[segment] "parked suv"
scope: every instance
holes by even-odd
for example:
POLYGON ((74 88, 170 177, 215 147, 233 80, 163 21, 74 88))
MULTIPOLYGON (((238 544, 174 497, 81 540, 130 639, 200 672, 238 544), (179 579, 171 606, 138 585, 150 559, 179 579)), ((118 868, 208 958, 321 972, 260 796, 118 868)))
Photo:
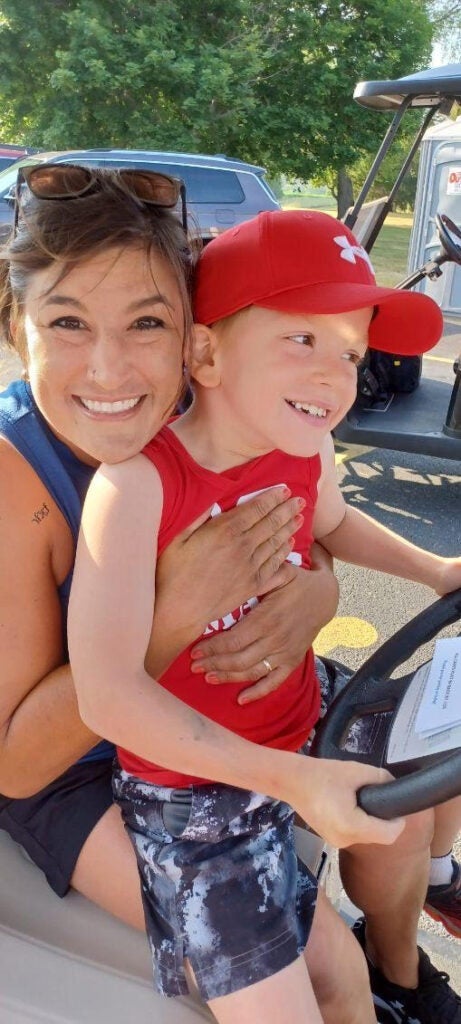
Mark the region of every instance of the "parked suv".
POLYGON ((2 171, 12 164, 16 162, 21 158, 36 152, 36 150, 18 145, 4 143, 0 143, 0 171, 2 171))
POLYGON ((133 167, 160 171, 182 178, 186 187, 188 209, 203 238, 207 239, 231 226, 251 218, 261 211, 279 209, 279 204, 264 176, 264 168, 222 156, 214 156, 137 150, 95 149, 60 152, 41 152, 32 157, 18 161, 0 174, 0 236, 5 236, 9 230, 13 220, 13 198, 17 171, 22 166, 39 162, 80 163, 91 166, 108 167, 133 167))

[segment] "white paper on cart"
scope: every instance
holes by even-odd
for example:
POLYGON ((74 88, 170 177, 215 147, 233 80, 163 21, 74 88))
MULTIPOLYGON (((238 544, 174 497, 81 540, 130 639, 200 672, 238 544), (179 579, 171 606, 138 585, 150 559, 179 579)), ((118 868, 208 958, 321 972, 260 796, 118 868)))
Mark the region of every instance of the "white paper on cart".
POLYGON ((422 703, 425 698, 426 685, 431 667, 431 662, 420 668, 415 674, 404 696, 394 721, 389 737, 386 761, 388 765, 402 761, 410 760, 431 754, 444 752, 461 746, 461 723, 445 729, 422 733, 417 732, 416 724, 422 703))
POLYGON ((461 637, 440 639, 436 641, 434 653, 426 683, 425 691, 419 707, 416 722, 416 731, 422 733, 434 733, 461 724, 461 637))

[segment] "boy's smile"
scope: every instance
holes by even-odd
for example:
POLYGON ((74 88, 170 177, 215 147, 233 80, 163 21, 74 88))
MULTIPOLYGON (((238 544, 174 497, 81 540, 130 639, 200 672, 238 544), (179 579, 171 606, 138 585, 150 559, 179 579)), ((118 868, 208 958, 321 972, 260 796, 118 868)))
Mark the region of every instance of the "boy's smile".
POLYGON ((310 404, 287 400, 289 405, 297 411, 301 412, 305 415, 321 420, 327 416, 327 409, 324 407, 320 407, 310 404))

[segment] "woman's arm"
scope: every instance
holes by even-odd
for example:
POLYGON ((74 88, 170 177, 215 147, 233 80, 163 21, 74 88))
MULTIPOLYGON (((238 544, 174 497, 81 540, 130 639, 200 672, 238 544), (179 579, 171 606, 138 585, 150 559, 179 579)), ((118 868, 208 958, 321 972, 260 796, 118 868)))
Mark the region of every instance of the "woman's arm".
POLYGON ((64 578, 73 558, 73 543, 66 523, 42 484, 25 460, 9 444, 0 441, 0 479, 4 482, 0 490, 0 633, 1 641, 0 680, 0 791, 7 796, 23 798, 47 784, 94 744, 97 739, 80 718, 69 667, 63 664, 61 613, 57 592, 57 582, 64 578))
POLYGON ((127 463, 100 469, 90 488, 83 516, 69 611, 69 638, 71 659, 81 712, 92 728, 145 759, 172 769, 263 792, 290 802, 298 812, 332 842, 341 846, 355 841, 392 842, 404 824, 384 822, 369 818, 356 807, 355 790, 362 783, 390 778, 387 772, 367 766, 318 761, 295 754, 271 750, 243 740, 182 703, 148 676, 144 666, 145 654, 149 642, 155 593, 155 538, 161 514, 162 492, 157 471, 142 455, 127 463))
MULTIPOLYGON (((18 799, 34 794, 57 777, 97 743, 99 737, 81 721, 70 666, 63 661, 61 609, 57 589, 73 565, 74 543, 65 520, 34 471, 10 444, 0 437, 0 629, 1 645, 0 676, 0 793, 18 799)), ((164 618, 158 647, 159 673, 198 633, 197 623, 211 619, 225 573, 232 567, 240 596, 253 592, 257 581, 267 581, 277 562, 285 558, 298 509, 295 500, 283 501, 281 493, 267 492, 257 500, 239 508, 226 527, 225 516, 220 532, 210 535, 207 548, 197 532, 197 543, 178 542, 177 561, 181 567, 169 589, 165 580, 164 618), (209 580, 207 589, 190 584, 191 579, 199 580, 203 565, 202 556, 217 563, 220 573, 209 580), (178 594, 194 597, 182 607, 178 594)), ((283 564, 280 579, 287 572, 283 564)))
POLYGON ((200 640, 193 651, 192 672, 203 673, 210 685, 231 682, 254 681, 254 685, 242 691, 238 699, 241 704, 257 700, 276 689, 301 661, 320 630, 336 613, 339 594, 337 581, 333 573, 331 556, 318 544, 313 545, 311 571, 294 567, 293 577, 283 586, 272 591, 246 616, 230 630, 200 640), (273 670, 269 674, 263 661, 268 658, 273 670))
POLYGON ((161 675, 177 654, 201 634, 208 623, 226 614, 230 609, 242 605, 251 593, 265 594, 273 588, 283 588, 297 577, 297 569, 285 560, 292 549, 292 537, 300 525, 300 512, 304 504, 296 497, 289 498, 287 489, 280 487, 265 491, 250 501, 210 519, 209 510, 176 538, 162 554, 157 563, 155 613, 146 659, 146 668, 153 677, 161 675))

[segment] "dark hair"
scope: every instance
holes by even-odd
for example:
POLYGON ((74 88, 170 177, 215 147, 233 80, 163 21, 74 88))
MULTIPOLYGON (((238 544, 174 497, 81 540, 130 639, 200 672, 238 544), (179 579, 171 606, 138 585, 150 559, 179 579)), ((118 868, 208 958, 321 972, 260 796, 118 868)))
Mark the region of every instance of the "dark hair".
POLYGON ((190 298, 192 274, 199 246, 195 243, 192 250, 179 220, 171 210, 141 203, 127 191, 122 178, 116 170, 91 168, 98 188, 91 195, 62 200, 43 200, 32 195, 21 205, 17 233, 0 248, 0 329, 3 340, 23 355, 24 340, 20 333, 16 339, 12 335, 10 322, 19 322, 28 284, 33 274, 58 262, 63 264, 60 280, 78 263, 111 247, 120 246, 144 248, 147 256, 155 253, 163 257, 177 278, 184 310, 184 340, 188 338, 192 321, 190 298))

